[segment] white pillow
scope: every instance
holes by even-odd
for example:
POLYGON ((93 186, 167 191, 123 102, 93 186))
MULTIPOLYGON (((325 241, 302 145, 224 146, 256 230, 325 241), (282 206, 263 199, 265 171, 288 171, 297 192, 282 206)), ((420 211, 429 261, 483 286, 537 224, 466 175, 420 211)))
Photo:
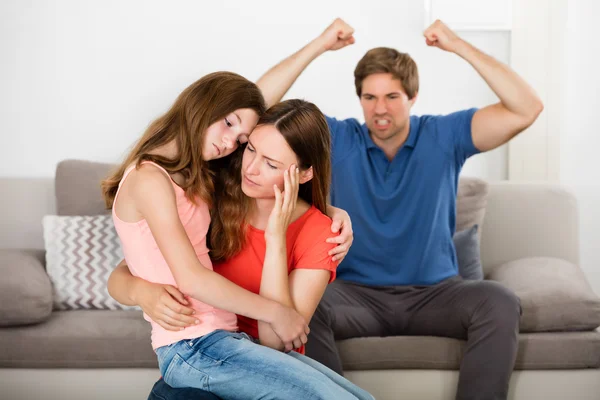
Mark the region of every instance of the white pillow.
POLYGON ((108 294, 107 283, 110 273, 123 258, 123 254, 120 242, 113 223, 111 215, 85 216, 60 216, 50 215, 43 218, 43 227, 46 256, 46 266, 47 272, 53 285, 53 298, 54 308, 60 310, 91 309, 135 309, 139 307, 130 307, 121 305, 108 294))

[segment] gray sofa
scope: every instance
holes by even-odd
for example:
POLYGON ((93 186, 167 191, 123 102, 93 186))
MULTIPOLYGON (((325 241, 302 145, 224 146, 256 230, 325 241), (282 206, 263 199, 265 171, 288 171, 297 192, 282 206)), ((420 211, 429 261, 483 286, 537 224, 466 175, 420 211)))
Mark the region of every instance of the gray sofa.
MULTIPOLYGON (((554 399, 600 399, 600 333, 596 329, 600 323, 600 301, 591 290, 579 268, 578 213, 577 202, 569 192, 557 185, 500 183, 487 184, 477 179, 461 178, 459 188, 457 225, 459 230, 475 223, 481 225, 481 254, 486 278, 499 281, 514 290, 521 298, 523 309, 518 357, 510 388, 510 398, 519 400, 554 399)), ((37 249, 5 249, 0 250, 0 368, 0 399, 144 399, 159 375, 155 356, 150 346, 149 325, 138 310, 86 310, 58 311, 51 307, 52 287, 45 270, 44 250, 39 245, 37 249)), ((454 399, 464 342, 450 338, 401 336, 380 338, 358 338, 338 342, 347 377, 371 392, 379 399, 454 399)), ((27 216, 22 221, 31 221, 31 215, 49 212, 32 209, 32 204, 55 204, 58 215, 92 215, 104 212, 98 184, 110 165, 72 160, 58 164, 55 182, 55 200, 44 188, 35 200, 30 198, 31 186, 15 180, 0 180, 3 193, 13 193, 7 201, 27 205, 17 212, 27 216)), ((20 232, 41 236, 40 220, 20 232)), ((21 221, 18 216, 6 215, 5 221, 21 221)))

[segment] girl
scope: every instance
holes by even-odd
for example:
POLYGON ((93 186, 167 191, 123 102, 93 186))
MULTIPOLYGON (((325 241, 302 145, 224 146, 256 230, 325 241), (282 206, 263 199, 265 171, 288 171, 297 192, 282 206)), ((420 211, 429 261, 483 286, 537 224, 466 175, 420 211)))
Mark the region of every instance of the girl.
MULTIPOLYGON (((371 398, 354 385, 322 366, 315 367, 264 346, 257 345, 246 335, 238 333, 234 312, 258 321, 267 341, 282 349, 300 348, 306 341, 306 312, 314 312, 318 299, 309 308, 294 309, 289 290, 287 299, 272 293, 274 285, 269 284, 261 297, 212 272, 205 240, 209 220, 207 195, 212 189, 206 161, 229 155, 239 141, 244 143, 261 110, 243 99, 256 97, 252 86, 228 91, 227 80, 214 79, 214 74, 187 88, 166 116, 154 123, 119 171, 105 185, 107 203, 113 206, 113 216, 131 273, 149 282, 177 287, 189 296, 189 303, 200 323, 178 331, 168 331, 148 317, 152 325, 152 340, 165 381, 172 386, 208 389, 221 397, 251 398, 276 396, 280 398, 371 398), (120 189, 115 189, 115 182, 120 182, 120 189)), ((265 216, 265 204, 256 203, 246 209, 238 207, 238 214, 262 226, 267 246, 265 265, 280 275, 281 266, 286 266, 285 235, 291 220, 300 221, 304 215, 311 216, 311 207, 305 207, 299 216, 295 210, 298 181, 309 181, 313 172, 303 171, 303 177, 288 160, 272 160, 293 173, 286 177, 285 196, 275 190, 278 199, 265 216)), ((220 207, 216 215, 224 216, 221 230, 215 226, 214 237, 231 238, 238 234, 233 230, 226 210, 220 207)), ((109 283, 110 293, 121 302, 123 291, 142 286, 119 285, 117 273, 109 283)), ((223 240, 225 247, 214 252, 225 256, 239 250, 243 236, 237 236, 238 245, 231 246, 231 240, 223 240)), ((329 261, 327 278, 320 291, 319 300, 326 283, 334 275, 335 267, 329 261)), ((142 291, 124 295, 125 303, 144 295, 142 291)), ((321 126, 328 140, 327 125, 319 112, 321 126)), ((257 187, 266 183, 256 178, 247 180, 257 187)), ((279 176, 271 175, 273 183, 283 175, 279 171, 279 176)), ((246 147, 248 154, 255 147, 246 147)), ((332 246, 326 245, 325 255, 332 246)))

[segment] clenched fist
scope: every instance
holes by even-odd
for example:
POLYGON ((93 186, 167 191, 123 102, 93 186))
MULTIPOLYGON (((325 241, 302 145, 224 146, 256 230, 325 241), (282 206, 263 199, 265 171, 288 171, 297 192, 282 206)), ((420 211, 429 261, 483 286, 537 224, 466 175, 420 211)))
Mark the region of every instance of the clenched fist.
POLYGON ((446 51, 456 53, 458 46, 463 42, 461 38, 456 35, 453 31, 440 20, 437 20, 425 30, 423 34, 426 39, 426 44, 429 46, 434 46, 446 51))
POLYGON ((352 44, 356 41, 353 36, 354 30, 351 26, 338 17, 320 36, 325 50, 338 50, 352 44))

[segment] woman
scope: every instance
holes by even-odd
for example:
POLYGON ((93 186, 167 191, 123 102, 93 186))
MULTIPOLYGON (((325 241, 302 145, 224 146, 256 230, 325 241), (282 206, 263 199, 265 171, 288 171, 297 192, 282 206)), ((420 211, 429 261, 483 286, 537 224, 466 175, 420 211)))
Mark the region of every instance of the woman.
MULTIPOLYGON (((333 246, 324 241, 332 236, 330 228, 331 222, 324 214, 329 181, 329 132, 324 117, 313 104, 296 100, 283 103, 272 108, 262 117, 244 149, 233 156, 232 165, 242 165, 232 176, 226 168, 217 168, 216 195, 211 232, 213 259, 220 261, 216 270, 233 282, 250 291, 294 309, 306 320, 310 320, 327 284, 334 278, 336 265, 329 254, 333 246)), ((157 348, 160 369, 167 383, 177 387, 194 387, 206 389, 222 397, 249 398, 275 395, 279 398, 372 398, 370 395, 332 371, 296 352, 291 356, 267 348, 286 349, 301 348, 306 339, 305 335, 292 340, 293 346, 286 344, 281 335, 262 313, 262 305, 251 313, 239 313, 241 329, 255 336, 265 346, 256 345, 247 335, 238 334, 235 342, 221 340, 222 333, 212 333, 191 341, 157 348)), ((125 304, 139 303, 149 316, 158 313, 148 307, 154 300, 147 300, 156 290, 157 284, 143 281, 130 275, 124 265, 120 265, 112 275, 108 285, 112 296, 125 304)), ((176 279, 181 292, 191 295, 189 299, 172 287, 169 293, 185 302, 193 303, 193 297, 207 288, 194 289, 195 284, 176 279)), ((221 294, 235 302, 247 301, 231 291, 221 294)), ((182 333, 204 323, 211 315, 198 315, 198 324, 185 328, 182 333)), ((130 269, 137 275, 126 253, 130 269)))

